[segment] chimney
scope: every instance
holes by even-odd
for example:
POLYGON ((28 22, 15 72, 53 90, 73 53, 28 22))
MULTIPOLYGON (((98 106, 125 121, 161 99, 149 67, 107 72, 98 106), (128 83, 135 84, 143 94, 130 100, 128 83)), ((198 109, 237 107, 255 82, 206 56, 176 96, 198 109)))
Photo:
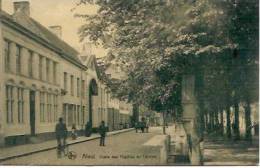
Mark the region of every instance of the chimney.
POLYGON ((54 25, 56 26, 51 26, 49 27, 50 31, 60 38, 62 38, 62 27, 58 25, 54 25))
POLYGON ((28 16, 30 16, 30 5, 29 1, 17 1, 19 2, 14 2, 14 13, 20 11, 21 11, 28 16))

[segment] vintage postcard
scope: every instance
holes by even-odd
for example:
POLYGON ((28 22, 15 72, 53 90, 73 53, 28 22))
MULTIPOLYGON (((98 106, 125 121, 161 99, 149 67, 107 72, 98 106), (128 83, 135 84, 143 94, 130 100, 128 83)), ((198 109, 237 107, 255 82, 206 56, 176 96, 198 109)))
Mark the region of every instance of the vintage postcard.
POLYGON ((57 166, 167 166, 259 166, 259 0, 43 0, 0 0, 0 166, 14 165, 57 166))

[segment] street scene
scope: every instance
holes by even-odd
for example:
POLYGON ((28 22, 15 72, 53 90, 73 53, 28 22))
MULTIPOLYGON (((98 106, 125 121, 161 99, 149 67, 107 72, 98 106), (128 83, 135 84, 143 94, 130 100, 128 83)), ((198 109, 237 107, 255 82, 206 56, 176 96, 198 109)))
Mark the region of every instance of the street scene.
POLYGON ((74 166, 115 166, 119 165, 130 166, 192 166, 259 166, 259 0, 221 0, 217 1, 201 0, 48 0, 0 0, 0 150, 0 165, 74 166))
POLYGON ((69 146, 69 150, 76 152, 76 159, 68 159, 68 156, 57 160, 56 153, 56 149, 36 154, 15 159, 9 161, 3 162, 3 164, 20 165, 83 165, 159 165, 160 163, 158 154, 158 150, 149 146, 145 146, 146 141, 150 139, 161 131, 157 129, 150 133, 143 134, 132 131, 112 136, 107 138, 106 147, 99 147, 99 140, 94 140, 81 143, 69 146), (124 143, 121 143, 123 139, 124 143))

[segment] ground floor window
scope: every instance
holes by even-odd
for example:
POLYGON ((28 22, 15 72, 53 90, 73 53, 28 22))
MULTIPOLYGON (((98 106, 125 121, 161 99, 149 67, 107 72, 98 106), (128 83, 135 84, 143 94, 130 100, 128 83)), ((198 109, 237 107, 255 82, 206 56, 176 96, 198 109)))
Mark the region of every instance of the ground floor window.
POLYGON ((47 118, 49 123, 52 122, 52 99, 51 101, 52 97, 52 94, 48 93, 47 94, 47 118))
POLYGON ((22 88, 18 88, 17 91, 18 103, 17 101, 18 107, 18 123, 24 123, 24 89, 22 88))
POLYGON ((77 124, 80 125, 81 124, 80 120, 81 116, 80 111, 80 105, 77 105, 77 124))
POLYGON ((64 123, 67 123, 67 114, 68 108, 68 104, 63 104, 63 117, 64 123))
POLYGON ((79 125, 86 124, 84 123, 85 111, 86 107, 84 106, 73 104, 63 104, 63 112, 64 122, 67 122, 67 126, 70 127, 74 124, 77 126, 81 126, 79 125))
POLYGON ((74 114, 73 116, 74 112, 74 105, 71 104, 69 105, 68 106, 67 116, 68 126, 72 126, 72 125, 74 121, 73 117, 74 119, 74 114))
POLYGON ((99 108, 99 124, 100 124, 103 118, 102 109, 103 108, 99 108))
POLYGON ((54 117, 54 122, 58 121, 57 120, 58 110, 58 95, 54 95, 54 101, 53 99, 54 105, 53 109, 54 117))
POLYGON ((82 124, 86 124, 85 121, 85 106, 82 106, 82 124))
POLYGON ((6 120, 7 118, 7 123, 13 123, 14 119, 13 121, 13 117, 14 101, 14 87, 12 86, 7 85, 6 88, 6 109, 7 115, 5 116, 7 116, 6 120))
POLYGON ((45 122, 45 93, 44 92, 40 92, 40 122, 45 122))

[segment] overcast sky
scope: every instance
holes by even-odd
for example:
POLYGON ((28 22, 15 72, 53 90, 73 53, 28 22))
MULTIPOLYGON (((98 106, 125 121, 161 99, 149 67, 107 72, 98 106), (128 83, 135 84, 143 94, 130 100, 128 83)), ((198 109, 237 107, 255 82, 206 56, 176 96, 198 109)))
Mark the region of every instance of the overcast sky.
MULTIPOLYGON (((94 14, 97 10, 97 6, 87 5, 83 5, 76 7, 76 5, 80 0, 29 0, 30 4, 31 17, 38 21, 46 27, 54 25, 58 25, 62 26, 62 39, 78 50, 80 50, 82 45, 80 44, 77 32, 79 27, 84 24, 84 20, 74 17, 75 13, 86 14, 94 14), (72 12, 71 10, 75 7, 77 9, 72 12)), ((3 10, 11 14, 13 13, 13 2, 18 1, 23 1, 21 0, 2 0, 2 6, 3 10)), ((105 51, 101 48, 93 47, 92 52, 98 56, 96 57, 101 57, 105 55, 105 51)))

